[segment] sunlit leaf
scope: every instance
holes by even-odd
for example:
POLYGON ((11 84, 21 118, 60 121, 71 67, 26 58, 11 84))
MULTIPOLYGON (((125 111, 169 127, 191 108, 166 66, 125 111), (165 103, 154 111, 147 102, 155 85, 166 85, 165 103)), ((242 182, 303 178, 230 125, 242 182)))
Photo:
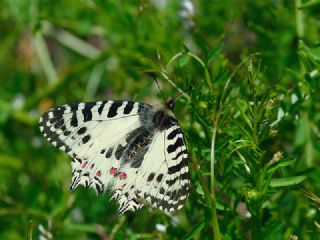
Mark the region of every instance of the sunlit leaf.
POLYGON ((296 176, 292 177, 280 178, 275 178, 270 181, 270 186, 273 187, 283 187, 288 186, 295 185, 300 183, 306 179, 306 176, 296 176))

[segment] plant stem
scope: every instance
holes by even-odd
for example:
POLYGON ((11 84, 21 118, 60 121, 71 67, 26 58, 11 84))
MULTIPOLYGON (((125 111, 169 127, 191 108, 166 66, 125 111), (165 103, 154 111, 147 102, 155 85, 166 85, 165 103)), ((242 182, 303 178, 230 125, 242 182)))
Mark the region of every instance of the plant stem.
POLYGON ((300 0, 295 0, 296 16, 296 27, 297 35, 300 39, 301 38, 304 36, 304 19, 303 10, 302 10, 298 8, 302 5, 302 1, 300 0))
POLYGON ((221 237, 218 222, 216 210, 215 201, 215 196, 212 198, 209 191, 203 176, 200 171, 199 166, 196 162, 195 159, 195 155, 193 151, 192 152, 191 160, 195 170, 200 182, 201 187, 204 193, 207 204, 210 209, 212 218, 212 222, 213 228, 212 227, 214 239, 217 240, 221 240, 221 237))
POLYGON ((220 240, 221 238, 218 222, 216 210, 215 201, 215 192, 214 188, 215 174, 214 170, 215 158, 215 142, 218 125, 219 120, 220 118, 221 112, 219 111, 215 117, 213 130, 211 148, 211 152, 210 156, 211 156, 210 170, 211 182, 210 180, 211 185, 209 186, 211 186, 212 212, 212 222, 214 239, 216 240, 220 240))
POLYGON ((253 225, 252 232, 252 239, 262 239, 261 232, 261 206, 257 206, 256 209, 255 215, 252 216, 252 227, 253 225))
POLYGON ((178 52, 180 53, 175 54, 169 61, 165 69, 169 69, 168 68, 172 63, 174 61, 185 54, 186 54, 197 61, 202 67, 204 70, 205 79, 210 89, 212 90, 212 86, 211 79, 208 69, 205 63, 196 55, 191 52, 185 52, 187 53, 182 52, 178 52))

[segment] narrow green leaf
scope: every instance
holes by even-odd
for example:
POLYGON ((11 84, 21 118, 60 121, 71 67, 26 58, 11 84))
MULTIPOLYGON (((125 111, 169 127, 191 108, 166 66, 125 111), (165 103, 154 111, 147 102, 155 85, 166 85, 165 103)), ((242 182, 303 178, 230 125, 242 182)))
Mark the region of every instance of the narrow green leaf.
POLYGON ((236 106, 240 113, 242 118, 243 118, 244 121, 251 131, 253 130, 252 124, 251 122, 245 113, 242 107, 244 106, 240 106, 238 102, 237 102, 235 106, 236 106))
POLYGON ((295 177, 281 178, 276 178, 271 180, 270 182, 270 186, 273 187, 281 187, 294 185, 298 184, 306 179, 306 176, 293 176, 295 177))
POLYGON ((299 44, 299 52, 303 54, 307 57, 319 63, 320 59, 320 46, 310 47, 306 45, 303 41, 300 41, 299 44))
POLYGON ((318 6, 320 5, 320 0, 312 0, 310 1, 305 3, 301 5, 298 9, 305 9, 318 6))
POLYGON ((64 227, 69 230, 76 231, 92 233, 96 233, 96 226, 92 224, 78 224, 68 223, 64 223, 64 227))
POLYGON ((220 53, 222 50, 222 45, 219 45, 219 46, 211 50, 208 55, 207 63, 208 65, 214 61, 220 53))
POLYGON ((293 164, 294 162, 295 164, 296 159, 284 159, 286 160, 281 160, 271 165, 268 170, 268 174, 270 172, 272 172, 280 168, 282 168, 293 164))
POLYGON ((205 220, 203 219, 195 225, 190 232, 183 237, 184 240, 194 239, 196 238, 195 236, 199 235, 202 229, 204 228, 205 224, 205 220))
POLYGON ((181 68, 187 65, 190 59, 190 56, 186 54, 185 54, 181 56, 178 61, 179 65, 181 68))

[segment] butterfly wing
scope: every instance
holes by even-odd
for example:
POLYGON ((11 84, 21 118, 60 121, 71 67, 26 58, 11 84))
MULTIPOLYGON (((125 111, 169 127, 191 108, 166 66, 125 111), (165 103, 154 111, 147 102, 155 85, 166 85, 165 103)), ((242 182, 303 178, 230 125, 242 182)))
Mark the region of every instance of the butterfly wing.
POLYGON ((181 208, 187 198, 189 187, 187 160, 187 153, 182 133, 177 121, 172 117, 163 116, 163 111, 157 111, 150 105, 125 101, 101 101, 100 102, 73 104, 54 108, 45 113, 40 120, 40 130, 53 145, 72 156, 72 180, 69 189, 73 190, 80 184, 86 187, 93 187, 99 194, 109 188, 113 189, 112 196, 120 205, 118 212, 122 213, 128 210, 134 211, 142 207, 146 201, 153 206, 165 211, 173 211, 181 208))
POLYGON ((43 134, 53 145, 69 154, 73 157, 72 164, 72 182, 70 186, 71 191, 81 184, 87 187, 91 186, 98 192, 102 192, 111 184, 116 180, 115 176, 120 166, 119 156, 125 148, 126 144, 125 140, 128 132, 139 127, 141 123, 139 119, 141 114, 152 107, 146 104, 127 101, 102 101, 96 102, 65 105, 50 110, 44 114, 40 119, 40 129, 43 134))
POLYGON ((163 130, 156 133, 151 144, 137 175, 136 184, 138 189, 141 189, 141 194, 144 199, 153 206, 165 211, 174 211, 182 208, 188 196, 190 183, 188 173, 188 156, 182 132, 177 121, 173 117, 169 117, 169 119, 165 125, 163 130))

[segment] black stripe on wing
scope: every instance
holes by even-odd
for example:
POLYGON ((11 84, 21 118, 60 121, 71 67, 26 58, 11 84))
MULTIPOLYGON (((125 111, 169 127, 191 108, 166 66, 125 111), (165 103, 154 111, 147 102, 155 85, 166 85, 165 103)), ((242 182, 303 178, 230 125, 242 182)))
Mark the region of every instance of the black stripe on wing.
POLYGON ((152 190, 145 192, 143 197, 155 207, 168 212, 177 210, 182 208, 187 199, 189 191, 190 185, 188 170, 188 154, 186 148, 182 131, 178 124, 177 120, 172 117, 168 117, 164 127, 165 135, 164 139, 165 143, 165 147, 164 151, 166 152, 165 156, 168 167, 166 174, 160 174, 150 173, 148 177, 147 181, 153 181, 152 187, 157 186, 157 193, 153 195, 151 194, 152 190))

